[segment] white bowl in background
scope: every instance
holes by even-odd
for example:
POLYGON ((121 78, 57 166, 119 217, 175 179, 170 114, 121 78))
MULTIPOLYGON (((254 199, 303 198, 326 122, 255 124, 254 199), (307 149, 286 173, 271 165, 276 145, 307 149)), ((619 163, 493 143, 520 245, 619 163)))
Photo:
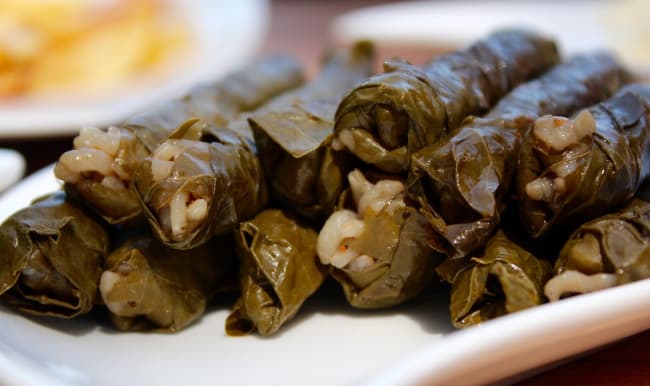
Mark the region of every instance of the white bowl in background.
POLYGON ((17 102, 4 101, 0 106, 0 138, 25 138, 75 134, 80 127, 87 125, 103 125, 117 122, 153 103, 178 96, 194 84, 215 79, 251 59, 260 45, 268 27, 269 0, 173 0, 173 5, 187 19, 192 45, 190 57, 157 80, 129 86, 103 98, 95 98, 89 101, 57 99, 24 99, 17 102))

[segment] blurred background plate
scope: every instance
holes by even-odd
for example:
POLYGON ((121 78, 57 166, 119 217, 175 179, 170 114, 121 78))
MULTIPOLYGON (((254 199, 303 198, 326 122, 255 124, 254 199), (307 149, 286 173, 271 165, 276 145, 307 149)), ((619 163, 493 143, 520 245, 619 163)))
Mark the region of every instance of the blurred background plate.
POLYGON ((353 11, 340 16, 331 24, 331 33, 338 42, 347 42, 358 39, 370 39, 388 45, 436 46, 450 49, 467 45, 498 28, 522 26, 541 31, 556 39, 563 53, 568 55, 595 49, 607 49, 616 52, 627 65, 645 75, 650 74, 650 46, 646 43, 650 37, 650 25, 645 19, 650 12, 650 2, 639 0, 605 1, 429 1, 405 2, 369 7, 353 11))
POLYGON ((26 168, 26 164, 25 160, 20 153, 9 149, 0 148, 0 165, 2 165, 2 173, 0 173, 0 193, 18 181, 24 175, 26 168))
POLYGON ((83 90, 73 98, 68 95, 50 95, 46 98, 33 98, 28 95, 17 99, 0 99, 0 139, 72 135, 83 125, 103 125, 117 122, 152 103, 177 96, 198 82, 215 79, 252 58, 261 44, 267 29, 269 9, 268 0, 240 0, 236 1, 218 0, 172 0, 171 5, 180 17, 187 22, 189 47, 172 67, 161 76, 147 77, 141 81, 130 82, 116 91, 97 97, 84 97, 83 90))

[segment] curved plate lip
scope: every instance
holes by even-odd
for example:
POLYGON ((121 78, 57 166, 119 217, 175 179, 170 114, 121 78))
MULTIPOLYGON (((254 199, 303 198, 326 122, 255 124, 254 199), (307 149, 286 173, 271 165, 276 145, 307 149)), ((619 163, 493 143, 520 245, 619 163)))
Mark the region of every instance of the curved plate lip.
POLYGON ((269 7, 268 0, 241 0, 237 1, 217 0, 171 0, 173 6, 187 18, 192 37, 191 58, 170 69, 165 75, 155 80, 146 79, 140 84, 128 86, 104 97, 87 101, 78 98, 74 101, 58 102, 51 98, 40 100, 25 100, 0 104, 0 139, 75 135, 80 127, 88 125, 101 126, 117 122, 154 103, 181 95, 194 84, 215 79, 252 58, 261 43, 268 24, 269 7))
POLYGON ((438 343, 413 353, 396 366, 377 375, 363 385, 378 386, 402 384, 425 384, 429 386, 439 385, 462 384, 467 383, 467 374, 472 374, 471 384, 487 384, 510 378, 519 378, 534 374, 535 370, 644 331, 650 328, 650 278, 641 281, 545 304, 492 320, 481 325, 456 332, 445 337, 438 343))
POLYGON ((339 16, 330 24, 330 33, 334 40, 341 42, 349 42, 361 39, 368 39, 389 44, 408 44, 419 46, 459 47, 467 45, 497 29, 523 27, 539 31, 556 40, 563 54, 570 55, 593 50, 609 50, 615 53, 634 71, 643 76, 650 76, 650 61, 642 62, 621 48, 629 31, 619 31, 613 23, 608 21, 608 14, 621 11, 616 8, 616 2, 571 0, 551 3, 541 0, 518 2, 503 0, 464 2, 447 1, 434 2, 420 1, 403 2, 373 6, 352 11, 339 16))
MULTIPOLYGON (((250 355, 255 349, 258 360, 260 352, 274 353, 271 357, 264 356, 276 373, 286 371, 274 368, 287 356, 299 361, 288 366, 296 374, 281 381, 289 385, 304 385, 304 376, 314 376, 303 368, 309 362, 332 358, 338 348, 326 346, 333 339, 332 332, 353 325, 345 339, 355 339, 354 335, 367 335, 366 340, 389 331, 374 348, 355 349, 372 357, 373 353, 365 351, 381 349, 400 353, 396 360, 381 368, 381 363, 368 363, 362 357, 357 359, 362 371, 346 375, 344 382, 370 386, 413 384, 441 385, 452 384, 468 384, 467 374, 472 374, 471 383, 482 384, 520 376, 538 368, 615 341, 650 328, 650 279, 547 304, 502 317, 459 332, 446 327, 449 318, 439 299, 429 298, 417 304, 418 318, 429 311, 445 313, 413 324, 411 319, 405 322, 400 313, 390 311, 368 314, 354 312, 350 317, 326 310, 321 314, 321 307, 329 304, 310 304, 311 314, 272 339, 246 338, 227 338, 211 329, 213 325, 221 326, 228 312, 218 311, 206 315, 200 325, 175 335, 116 334, 100 332, 85 338, 106 343, 108 339, 123 348, 145 343, 155 345, 160 342, 181 348, 188 339, 192 348, 199 342, 212 339, 232 339, 210 345, 213 356, 224 358, 250 355), (324 353, 303 355, 311 339, 319 342, 324 353), (417 328, 423 321, 438 323, 428 331, 404 332, 404 327, 417 328), (405 351, 404 339, 411 341, 410 348, 405 351), (369 328, 370 332, 357 332, 359 328, 369 328), (287 348, 298 352, 286 353, 287 348), (430 304, 431 299, 439 303, 430 304)), ((20 348, 10 339, 0 333, 0 384, 45 385, 108 383, 106 379, 89 369, 44 360, 38 347, 20 348)), ((0 197, 0 221, 38 196, 59 189, 62 185, 53 176, 53 164, 29 176, 0 197)), ((0 312, 0 317, 9 329, 20 323, 23 332, 34 332, 37 342, 49 339, 51 344, 69 342, 70 336, 60 336, 60 331, 45 329, 32 330, 33 323, 16 314, 0 312)), ((250 371, 236 377, 240 384, 258 384, 266 376, 250 371)), ((205 372, 217 371, 223 380, 233 376, 228 364, 217 363, 205 372)), ((324 375, 313 380, 314 385, 331 384, 333 380, 324 375)), ((72 343, 72 349, 83 350, 81 338, 72 343)), ((197 376, 197 384, 208 383, 204 378, 197 376)), ((76 355, 93 356, 93 350, 76 355)), ((65 354, 65 349, 59 346, 57 352, 65 354)), ((244 366, 241 361, 234 360, 235 365, 244 366)), ((346 360, 344 352, 338 352, 339 356, 346 360)), ((103 351, 116 349, 104 346, 103 351)), ((168 383, 173 383, 179 379, 170 379, 168 383)), ((153 366, 159 365, 154 357, 153 366)), ((249 364, 252 368, 261 364, 249 364)))
POLYGON ((0 148, 0 165, 2 165, 2 172, 0 175, 0 194, 6 189, 19 181, 24 174, 26 169, 26 162, 23 156, 17 151, 10 149, 0 148))

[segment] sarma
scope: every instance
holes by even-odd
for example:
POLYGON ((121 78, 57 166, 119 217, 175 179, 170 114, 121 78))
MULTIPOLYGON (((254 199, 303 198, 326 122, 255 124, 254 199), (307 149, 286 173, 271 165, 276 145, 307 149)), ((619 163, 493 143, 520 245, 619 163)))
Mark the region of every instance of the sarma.
POLYGON ((517 85, 539 75, 558 62, 559 57, 555 43, 541 36, 524 30, 508 30, 495 33, 464 50, 437 57, 420 67, 403 61, 389 60, 384 65, 385 72, 374 76, 360 83, 343 98, 336 113, 335 134, 331 145, 337 150, 346 149, 361 160, 386 172, 395 173, 407 171, 412 153, 427 145, 434 143, 440 138, 458 127, 465 116, 482 114, 497 102, 500 98, 517 85))
POLYGON ((403 181, 392 179, 381 179, 375 183, 369 181, 360 170, 354 169, 348 176, 350 188, 343 193, 339 209, 328 218, 318 237, 317 252, 322 263, 330 266, 331 274, 341 285, 350 304, 358 308, 381 308, 400 304, 416 296, 430 284, 435 274, 435 266, 442 258, 430 248, 431 229, 426 220, 413 205, 405 200, 403 181))
POLYGON ((505 314, 511 313, 541 304, 544 300, 543 287, 551 274, 551 264, 533 255, 508 238, 502 231, 498 231, 488 242, 482 255, 465 259, 449 259, 438 266, 437 271, 443 279, 452 284, 450 306, 450 313, 453 325, 458 328, 471 326, 505 314))
POLYGON ((240 222, 251 218, 265 207, 267 200, 267 189, 259 161, 244 139, 229 129, 222 129, 192 119, 180 127, 147 158, 141 163, 134 177, 134 187, 148 222, 155 235, 168 246, 177 249, 190 249, 198 246, 215 236, 229 234, 240 222))
POLYGON ((128 241, 109 255, 106 262, 106 269, 101 275, 99 286, 101 296, 109 311, 111 320, 118 330, 146 330, 153 329, 163 332, 177 332, 194 322, 204 314, 208 302, 220 291, 235 291, 237 268, 232 238, 228 236, 214 239, 192 250, 180 251, 168 248, 149 234, 142 234, 128 241))
POLYGON ((499 224, 516 167, 521 140, 536 117, 548 114, 569 114, 576 110, 604 100, 613 94, 625 80, 626 75, 615 59, 608 54, 597 53, 575 57, 559 65, 539 78, 519 86, 502 99, 488 114, 481 118, 470 118, 453 134, 433 145, 425 147, 413 155, 409 180, 409 193, 420 202, 422 210, 430 221, 438 236, 433 244, 436 249, 454 257, 462 257, 483 246, 499 224))
POLYGON ((25 313, 63 318, 70 318, 89 312, 96 302, 97 289, 103 263, 110 246, 107 230, 89 214, 68 199, 62 191, 36 200, 32 205, 17 212, 7 219, 0 227, 0 298, 9 305, 25 313))
POLYGON ((277 209, 269 209, 260 213, 253 219, 241 224, 236 235, 237 254, 240 260, 240 296, 226 322, 226 332, 230 335, 242 335, 256 331, 262 335, 272 335, 285 323, 294 317, 305 300, 315 292, 325 280, 327 273, 326 269, 319 264, 316 254, 316 246, 317 232, 310 227, 294 219, 285 212, 277 209))
POLYGON ((373 67, 373 46, 366 42, 360 42, 348 50, 333 52, 328 55, 318 76, 308 84, 294 91, 281 95, 264 106, 261 111, 252 113, 249 120, 254 135, 259 157, 266 175, 271 196, 283 205, 289 207, 303 215, 311 217, 328 215, 333 209, 337 199, 344 187, 346 170, 346 154, 333 152, 329 145, 333 131, 335 112, 342 95, 358 82, 370 75, 373 67))
MULTIPOLYGON (((107 221, 114 224, 131 222, 142 214, 136 194, 131 188, 132 178, 137 167, 171 132, 188 119, 199 118, 209 123, 223 127, 236 118, 241 113, 256 108, 269 99, 285 91, 298 86, 302 81, 302 73, 298 64, 292 59, 282 56, 276 56, 257 61, 215 83, 199 86, 180 99, 160 104, 130 118, 118 125, 103 130, 93 127, 82 128, 79 136, 74 139, 74 149, 63 154, 56 166, 54 174, 65 182, 65 189, 69 194, 77 196, 107 221)), ((240 130, 240 134, 252 142, 251 131, 240 130)))
POLYGON ((517 187, 520 200, 520 217, 527 231, 534 237, 540 237, 555 227, 572 227, 614 209, 631 198, 644 180, 650 175, 650 85, 635 84, 624 87, 612 98, 580 112, 571 119, 555 116, 541 117, 535 123, 532 133, 526 138, 520 154, 520 167, 518 171, 517 187))
POLYGON ((588 222, 579 227, 571 236, 562 249, 554 269, 555 276, 545 284, 545 294, 552 302, 565 296, 594 291, 650 277, 650 203, 639 199, 635 199, 624 208, 617 212, 606 215, 588 222))

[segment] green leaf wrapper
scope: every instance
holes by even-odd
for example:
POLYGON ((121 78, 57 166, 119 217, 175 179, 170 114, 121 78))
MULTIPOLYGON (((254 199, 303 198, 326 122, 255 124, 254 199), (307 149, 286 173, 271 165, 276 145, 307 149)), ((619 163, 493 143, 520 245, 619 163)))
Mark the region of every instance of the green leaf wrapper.
POLYGON ((448 137, 413 154, 409 182, 409 194, 420 203, 423 211, 439 236, 433 247, 453 257, 463 257, 483 246, 498 227, 515 171, 522 137, 537 117, 548 114, 567 114, 605 99, 614 94, 624 81, 625 75, 619 63, 608 54, 597 53, 576 57, 555 67, 539 78, 520 85, 507 95, 484 117, 468 119, 458 130, 448 137))
POLYGON ((319 264, 315 249, 317 234, 313 229, 298 222, 279 209, 268 209, 258 214, 254 219, 241 224, 236 234, 237 252, 240 259, 240 274, 239 278, 241 294, 226 322, 225 331, 230 335, 242 335, 256 331, 262 335, 272 335, 285 323, 294 317, 305 300, 317 290, 325 280, 327 270, 319 264))
POLYGON ((44 315, 62 318, 72 318, 89 312, 96 302, 98 283, 104 258, 108 254, 109 238, 106 229, 77 205, 67 200, 64 193, 60 192, 39 199, 30 206, 15 213, 0 226, 0 294, 3 301, 22 312, 38 315, 44 315))
POLYGON ((280 203, 307 217, 323 217, 331 213, 344 186, 347 169, 346 154, 333 152, 329 146, 333 131, 335 111, 344 93, 361 80, 370 75, 373 66, 374 50, 371 44, 362 42, 345 51, 333 52, 327 57, 319 74, 311 82, 300 88, 277 97, 258 111, 251 114, 249 120, 255 139, 259 157, 265 171, 271 196, 280 203))
POLYGON ((333 268, 331 274, 341 285, 348 301, 353 307, 372 309, 389 307, 404 303, 419 294, 430 285, 434 276, 435 265, 439 261, 426 243, 430 236, 430 231, 425 219, 413 207, 405 206, 394 213, 381 212, 364 220, 368 229, 352 246, 356 250, 367 253, 377 259, 377 263, 365 270, 358 271, 347 268, 333 268))
POLYGON ((180 99, 161 103, 131 117, 118 125, 121 137, 118 153, 114 156, 113 168, 120 168, 119 177, 126 189, 102 184, 102 175, 90 171, 75 183, 65 183, 65 189, 69 194, 77 196, 108 222, 114 224, 133 223, 142 214, 136 193, 131 187, 132 177, 140 163, 173 131, 187 120, 197 118, 219 127, 233 126, 234 130, 248 141, 249 145, 253 143, 252 134, 247 126, 233 123, 242 113, 255 109, 273 97, 302 84, 303 78, 301 66, 293 59, 285 56, 272 56, 252 63, 216 82, 199 86, 180 99))
POLYGON ((345 148, 362 161, 390 173, 407 171, 412 153, 436 141, 459 126, 466 116, 483 114, 513 87, 540 74, 558 62, 559 57, 555 43, 535 34, 520 30, 509 30, 495 33, 462 51, 440 56, 421 66, 415 66, 403 61, 389 60, 384 65, 385 72, 374 76, 360 83, 343 98, 336 113, 335 134, 333 145, 336 149, 345 148))
POLYGON ((517 177, 517 188, 520 199, 520 217, 530 236, 539 237, 556 228, 574 227, 582 222, 596 217, 616 208, 631 198, 645 179, 650 175, 650 85, 636 84, 624 87, 613 97, 588 109, 595 122, 595 132, 560 151, 548 147, 532 133, 526 138, 520 154, 520 166, 517 177), (555 190, 549 200, 536 200, 527 195, 527 184, 539 178, 553 180, 558 177, 557 170, 564 170, 566 175, 561 176, 566 185, 563 192, 555 190))
POLYGON ((153 329, 159 332, 177 332, 190 325, 204 314, 207 304, 216 293, 226 290, 233 290, 237 274, 237 268, 232 237, 215 238, 195 249, 180 251, 169 248, 148 234, 129 240, 122 246, 110 254, 106 263, 106 270, 102 275, 100 286, 101 295, 110 312, 111 322, 120 330, 148 330, 153 329))
MULTIPOLYGON (((360 266, 353 260, 344 265, 335 263, 332 256, 330 271, 331 275, 342 287, 348 302, 354 307, 365 309, 385 308, 401 304, 415 297, 431 284, 435 273, 435 266, 442 260, 442 256, 429 247, 432 235, 431 228, 425 219, 411 203, 406 202, 403 192, 397 194, 383 203, 371 203, 357 219, 363 223, 363 230, 358 236, 343 239, 336 249, 346 251, 351 250, 358 254, 357 260, 367 255, 372 259, 371 263, 360 266)), ((354 208, 353 213, 358 209, 353 201, 353 194, 351 190, 345 190, 341 197, 339 207, 354 208)), ((319 236, 319 243, 327 239, 328 228, 338 210, 328 219, 319 236)), ((348 228, 350 224, 338 224, 339 229, 348 228)), ((328 262, 327 256, 321 256, 321 262, 328 262)), ((380 179, 375 185, 376 187, 385 181, 380 179)))
POLYGON ((185 149, 174 159, 170 175, 159 181, 153 180, 152 167, 152 156, 142 162, 135 176, 134 186, 149 224, 156 237, 172 248, 179 249, 190 249, 198 246, 215 236, 229 234, 240 222, 251 218, 265 207, 268 196, 264 177, 258 159, 242 137, 227 129, 220 129, 198 121, 188 121, 169 137, 167 142, 180 144, 185 149), (200 222, 175 236, 163 208, 169 208, 171 200, 179 193, 188 194, 190 199, 199 197, 207 200, 207 215, 200 222))
POLYGON ((542 287, 551 274, 551 265, 547 261, 539 259, 510 240, 503 232, 499 230, 488 242, 482 256, 465 259, 449 259, 438 266, 437 270, 442 278, 452 284, 450 307, 451 320, 455 327, 460 328, 478 324, 493 318, 541 304, 544 300, 542 287))
POLYGON ((571 270, 578 271, 588 275, 603 273, 616 274, 617 284, 621 284, 644 279, 650 277, 650 203, 641 199, 636 199, 619 211, 605 215, 584 224, 575 230, 562 249, 554 269, 556 274, 571 270))

